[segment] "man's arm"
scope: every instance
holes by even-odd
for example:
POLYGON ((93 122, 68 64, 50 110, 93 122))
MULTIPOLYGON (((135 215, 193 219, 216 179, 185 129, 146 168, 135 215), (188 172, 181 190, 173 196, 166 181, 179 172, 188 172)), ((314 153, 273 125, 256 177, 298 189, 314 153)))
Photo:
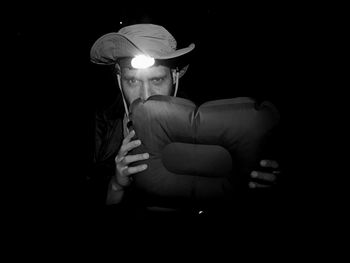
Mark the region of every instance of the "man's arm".
POLYGON ((107 193, 106 203, 107 205, 118 204, 122 201, 124 194, 124 187, 118 184, 116 177, 117 176, 112 176, 109 183, 107 193))
MULTIPOLYGON (((112 182, 115 176, 115 163, 114 159, 122 143, 123 137, 123 125, 122 119, 109 119, 102 113, 96 114, 95 125, 95 133, 94 164, 93 173, 89 181, 90 187, 90 197, 93 202, 97 202, 103 205, 108 204, 119 203, 122 199, 124 191, 112 191, 112 182)), ((117 189, 114 186, 113 189, 117 189)))

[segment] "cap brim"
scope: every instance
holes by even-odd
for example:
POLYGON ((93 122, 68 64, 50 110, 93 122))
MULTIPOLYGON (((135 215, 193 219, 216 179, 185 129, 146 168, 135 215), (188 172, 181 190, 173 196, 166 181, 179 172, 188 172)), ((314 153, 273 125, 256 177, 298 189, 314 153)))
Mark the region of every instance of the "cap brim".
MULTIPOLYGON (((147 53, 133 43, 131 39, 122 34, 118 33, 111 33, 104 35, 97 40, 96 40, 91 49, 90 53, 90 57, 92 62, 97 64, 110 65, 115 64, 118 58, 127 57, 133 57, 141 54, 148 55, 147 53)), ((188 47, 176 50, 169 54, 156 56, 152 55, 156 59, 170 59, 178 57, 188 53, 193 50, 195 46, 194 44, 190 44, 188 47)))

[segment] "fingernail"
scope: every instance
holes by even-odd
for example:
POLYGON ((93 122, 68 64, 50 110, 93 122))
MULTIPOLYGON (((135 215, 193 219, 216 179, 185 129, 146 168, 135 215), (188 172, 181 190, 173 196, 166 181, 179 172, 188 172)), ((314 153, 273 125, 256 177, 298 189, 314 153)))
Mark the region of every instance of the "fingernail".
POLYGON ((266 166, 267 165, 267 161, 265 160, 263 160, 260 162, 261 166, 266 166))
POLYGON ((139 145, 141 144, 141 141, 140 140, 136 140, 136 144, 139 145))
POLYGON ((256 184, 252 182, 250 182, 249 185, 250 188, 255 188, 256 186, 256 184))
POLYGON ((255 171, 252 171, 251 173, 251 177, 256 178, 258 175, 259 174, 255 171))
POLYGON ((147 167, 147 164, 144 164, 143 167, 144 170, 147 169, 148 165, 147 167))
POLYGON ((148 159, 149 158, 149 154, 147 153, 145 153, 144 156, 145 159, 148 159))

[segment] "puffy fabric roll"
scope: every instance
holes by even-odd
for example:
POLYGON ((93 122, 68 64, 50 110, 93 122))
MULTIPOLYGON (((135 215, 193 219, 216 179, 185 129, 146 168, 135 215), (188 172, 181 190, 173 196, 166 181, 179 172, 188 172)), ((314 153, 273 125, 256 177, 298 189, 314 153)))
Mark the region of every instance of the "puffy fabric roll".
POLYGON ((174 206, 204 204, 231 200, 239 182, 243 181, 258 164, 262 156, 265 142, 273 129, 279 121, 279 114, 271 103, 265 102, 258 105, 253 99, 244 97, 211 101, 198 106, 191 101, 176 97, 156 95, 149 98, 145 101, 138 99, 131 104, 130 111, 130 118, 137 137, 143 143, 129 153, 134 154, 149 152, 150 159, 133 164, 148 163, 148 169, 134 175, 134 188, 152 205, 174 206))

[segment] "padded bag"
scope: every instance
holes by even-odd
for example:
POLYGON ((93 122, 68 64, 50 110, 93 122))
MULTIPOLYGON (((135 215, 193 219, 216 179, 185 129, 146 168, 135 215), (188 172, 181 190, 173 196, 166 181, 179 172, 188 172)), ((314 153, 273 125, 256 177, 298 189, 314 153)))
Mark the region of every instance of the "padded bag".
POLYGON ((259 163, 264 146, 268 136, 279 121, 279 115, 272 103, 264 102, 259 105, 251 98, 243 97, 210 101, 203 104, 198 107, 191 101, 176 97, 156 95, 150 97, 145 101, 138 99, 133 102, 130 107, 130 119, 136 134, 135 139, 141 139, 142 145, 130 151, 130 154, 149 153, 150 159, 134 163, 134 166, 144 162, 148 165, 148 169, 134 175, 133 189, 138 191, 142 197, 149 205, 178 206, 209 203, 226 200, 231 200, 238 182, 242 182, 259 163))

